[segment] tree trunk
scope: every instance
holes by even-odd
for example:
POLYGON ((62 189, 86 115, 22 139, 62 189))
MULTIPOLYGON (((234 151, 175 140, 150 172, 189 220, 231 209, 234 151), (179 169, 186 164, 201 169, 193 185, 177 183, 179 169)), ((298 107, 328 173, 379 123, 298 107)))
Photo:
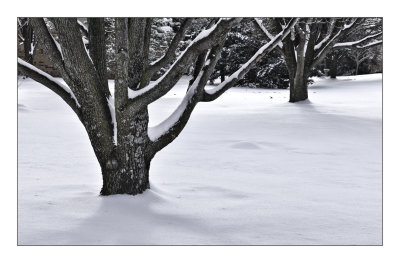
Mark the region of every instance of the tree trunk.
POLYGON ((308 74, 305 70, 301 70, 297 69, 295 74, 289 74, 290 78, 290 98, 289 102, 295 102, 302 101, 308 99, 308 91, 307 86, 308 74), (294 79, 293 75, 295 75, 294 79))
POLYGON ((221 82, 224 82, 225 80, 225 67, 223 66, 220 71, 220 74, 221 82))
POLYGON ((103 181, 103 186, 101 192, 102 195, 120 194, 129 194, 133 195, 141 193, 150 188, 149 179, 149 173, 151 158, 147 154, 147 150, 150 142, 147 134, 148 128, 148 112, 146 108, 134 116, 130 112, 124 113, 120 117, 117 113, 117 118, 120 118, 117 137, 118 137, 118 143, 106 163, 102 165, 103 181))
POLYGON ((359 67, 359 63, 357 60, 356 65, 355 75, 358 75, 359 67))
POLYGON ((145 161, 144 155, 139 156, 137 152, 141 150, 133 149, 128 153, 124 153, 122 152, 116 156, 118 158, 112 160, 107 163, 105 168, 102 169, 103 181, 103 185, 101 191, 101 195, 126 194, 134 195, 139 194, 150 188, 149 177, 150 162, 145 161), (128 164, 125 166, 120 164, 123 158, 126 158, 128 164))
POLYGON ((330 61, 330 65, 329 72, 330 78, 335 79, 336 79, 337 75, 337 60, 336 56, 333 56, 332 60, 330 61))
POLYGON ((303 76, 296 76, 296 77, 293 82, 293 86, 290 87, 290 98, 289 102, 295 102, 302 101, 308 99, 307 80, 307 78, 303 76))

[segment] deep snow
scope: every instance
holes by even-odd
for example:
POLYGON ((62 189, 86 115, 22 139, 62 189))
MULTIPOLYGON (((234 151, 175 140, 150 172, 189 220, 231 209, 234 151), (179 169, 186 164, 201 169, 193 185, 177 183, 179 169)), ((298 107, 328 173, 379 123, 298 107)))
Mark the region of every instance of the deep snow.
MULTIPOLYGON (((294 104, 288 103, 288 90, 259 90, 234 87, 214 102, 199 104, 182 134, 154 158, 150 172, 151 190, 137 196, 99 196, 101 185, 100 170, 84 129, 70 108, 51 91, 29 79, 19 80, 18 97, 18 241, 19 245, 38 244, 260 244, 270 245, 293 244, 352 244, 363 245, 381 244, 382 218, 382 168, 382 97, 381 74, 354 77, 341 77, 337 80, 319 79, 309 90, 310 101, 294 104)), ((150 106, 150 125, 154 126, 166 118, 179 104, 187 87, 188 78, 184 78, 163 98, 150 106)))

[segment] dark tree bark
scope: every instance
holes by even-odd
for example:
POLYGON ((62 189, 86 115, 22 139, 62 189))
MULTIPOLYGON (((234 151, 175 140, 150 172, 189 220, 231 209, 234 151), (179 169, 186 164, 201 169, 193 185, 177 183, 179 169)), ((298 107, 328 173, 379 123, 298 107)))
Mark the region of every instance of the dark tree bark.
MULTIPOLYGON (((105 79, 104 40, 104 24, 103 19, 94 18, 89 20, 89 53, 82 42, 81 27, 74 18, 51 18, 58 35, 57 40, 51 35, 43 19, 36 17, 33 21, 34 31, 49 58, 60 72, 68 87, 59 84, 55 79, 23 61, 18 61, 18 69, 25 72, 28 76, 51 89, 63 99, 74 111, 84 125, 101 168, 103 180, 102 195, 123 194, 139 194, 149 188, 149 174, 150 164, 155 154, 172 142, 183 130, 197 103, 215 100, 238 81, 264 56, 270 52, 286 37, 297 20, 293 18, 284 29, 269 43, 261 48, 255 55, 232 76, 226 79, 212 92, 208 92, 204 88, 220 57, 223 44, 230 29, 240 22, 240 18, 219 19, 215 25, 201 33, 172 65, 168 71, 155 82, 149 84, 148 76, 154 72, 155 65, 160 65, 171 59, 168 50, 164 62, 149 65, 148 59, 151 19, 143 18, 116 18, 115 46, 116 50, 116 73, 114 98, 110 93, 105 79), (166 129, 154 129, 151 136, 149 132, 148 105, 170 91, 187 69, 202 54, 206 54, 197 74, 182 102, 183 108, 178 108, 174 114, 173 122, 169 119, 160 125, 166 129)), ((184 31, 180 30, 176 38, 180 39, 184 31)), ((187 27, 186 22, 181 27, 187 27)), ((177 44, 175 40, 171 45, 177 44)))
MULTIPOLYGON (((99 76, 100 81, 102 84, 102 88, 106 96, 109 94, 107 72, 106 59, 105 33, 104 22, 104 18, 88 18, 88 23, 89 27, 88 31, 89 45, 89 53, 95 67, 99 76)), ((81 28, 83 27, 79 24, 78 24, 81 28)))

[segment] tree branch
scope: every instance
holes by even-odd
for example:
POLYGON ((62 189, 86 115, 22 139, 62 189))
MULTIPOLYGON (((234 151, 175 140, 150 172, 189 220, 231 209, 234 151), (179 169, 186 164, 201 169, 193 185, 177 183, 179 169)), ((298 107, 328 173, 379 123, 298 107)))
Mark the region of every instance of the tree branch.
POLYGON ((216 87, 210 90, 206 90, 203 95, 202 101, 209 102, 207 101, 212 101, 216 99, 220 96, 227 90, 235 85, 251 68, 255 66, 257 62, 267 54, 273 50, 278 44, 280 42, 289 34, 291 29, 297 22, 299 18, 292 18, 287 25, 285 29, 278 34, 269 42, 260 48, 252 58, 234 73, 230 76, 223 82, 216 87))
MULTIPOLYGON (((89 38, 89 31, 88 29, 81 21, 77 20, 77 22, 81 31, 85 37, 89 38)), ((89 21, 89 18, 88 19, 89 21)))
POLYGON ((201 99, 204 92, 204 88, 218 61, 223 47, 223 42, 213 47, 209 54, 205 64, 201 71, 189 88, 181 103, 175 111, 165 120, 156 126, 149 128, 149 136, 152 142, 149 148, 149 154, 152 156, 173 141, 182 131, 186 125, 194 108, 201 99))
POLYGON ((360 40, 351 42, 337 43, 333 45, 333 49, 342 48, 357 47, 358 45, 366 42, 377 37, 381 36, 382 34, 382 32, 379 33, 367 36, 360 40))
MULTIPOLYGON (((255 24, 255 28, 259 29, 262 33, 263 32, 266 37, 267 37, 268 41, 270 41, 274 38, 273 34, 272 34, 262 25, 262 21, 260 19, 254 18, 253 23, 255 24)), ((276 48, 279 52, 283 53, 282 46, 283 48, 283 44, 281 43, 280 42, 276 48)))
POLYGON ((151 31, 149 30, 151 25, 151 20, 144 18, 128 18, 128 35, 129 47, 128 51, 129 55, 129 86, 131 89, 136 90, 140 88, 139 85, 143 77, 143 73, 147 64, 148 60, 148 53, 149 45, 145 45, 145 41, 146 42, 151 31))
POLYGON ((325 43, 331 38, 336 22, 337 19, 335 18, 331 18, 331 20, 329 24, 326 36, 316 45, 314 46, 314 50, 316 51, 321 48, 324 43, 325 43))
POLYGON ((82 110, 84 117, 84 124, 87 130, 92 143, 98 143, 102 145, 95 154, 100 159, 106 158, 113 147, 113 133, 114 127, 112 119, 113 117, 109 102, 109 95, 105 93, 100 79, 94 64, 89 55, 84 45, 78 23, 76 18, 52 18, 52 21, 58 34, 58 39, 63 51, 65 68, 66 72, 66 77, 62 76, 82 105, 82 110))
POLYGON ((67 87, 45 72, 44 72, 32 65, 26 62, 19 58, 18 59, 18 70, 29 77, 45 86, 54 92, 62 98, 71 108, 78 116, 80 119, 82 116, 80 105, 75 96, 71 90, 67 87))
POLYGON ((150 80, 154 74, 167 65, 171 62, 175 55, 176 49, 178 48, 179 44, 185 36, 185 33, 190 26, 191 26, 193 19, 194 18, 186 18, 172 40, 165 54, 161 58, 149 65, 145 72, 146 76, 150 80))
MULTIPOLYGON (((206 50, 201 53, 198 56, 195 62, 192 77, 189 82, 189 87, 191 86, 196 79, 199 74, 203 68, 208 54, 209 50, 206 50)), ((206 29, 208 29, 215 25, 218 21, 219 20, 215 18, 211 20, 207 26, 206 29)))
POLYGON ((32 26, 34 30, 34 34, 37 36, 37 40, 39 41, 41 49, 42 49, 52 63, 61 74, 65 73, 65 71, 62 52, 57 44, 55 40, 50 33, 45 22, 43 18, 31 18, 32 26))
POLYGON ((330 40, 326 42, 326 44, 321 46, 320 50, 315 57, 313 62, 310 66, 310 68, 313 68, 320 64, 325 57, 330 51, 337 41, 342 37, 352 31, 352 30, 355 26, 361 19, 362 18, 356 18, 351 21, 350 24, 345 24, 330 40))
POLYGON ((363 46, 356 46, 357 49, 362 49, 374 47, 382 44, 383 42, 382 40, 378 40, 374 42, 372 42, 363 46))
MULTIPOLYGON (((107 73, 106 59, 105 38, 104 18, 88 18, 88 22, 89 28, 88 32, 89 46, 89 53, 98 74, 100 81, 102 85, 101 88, 103 92, 106 97, 110 96, 110 90, 109 92, 107 73)), ((81 26, 78 20, 78 24, 81 28, 81 26)))
POLYGON ((115 88, 115 97, 116 109, 121 110, 123 106, 127 103, 128 99, 128 65, 129 61, 128 48, 128 27, 127 18, 116 18, 115 21, 116 48, 115 52, 116 56, 116 65, 115 88))
POLYGON ((186 71, 191 62, 203 51, 210 48, 224 38, 226 33, 230 30, 230 28, 240 22, 241 18, 231 18, 229 19, 222 19, 215 25, 209 29, 202 31, 180 56, 165 74, 155 82, 137 91, 129 90, 129 95, 130 99, 129 106, 135 107, 137 111, 166 94, 177 82, 186 71))

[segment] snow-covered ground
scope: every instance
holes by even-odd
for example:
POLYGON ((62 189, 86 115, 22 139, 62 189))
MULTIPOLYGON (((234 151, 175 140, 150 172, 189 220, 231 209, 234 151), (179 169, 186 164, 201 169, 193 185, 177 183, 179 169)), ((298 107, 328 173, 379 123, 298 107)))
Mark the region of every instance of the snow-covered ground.
MULTIPOLYGON (((182 135, 156 156, 152 163, 150 174, 151 190, 137 196, 99 196, 101 185, 100 170, 83 127, 66 104, 48 89, 28 79, 18 81, 18 241, 19 245, 40 244, 215 244, 280 245, 287 244, 306 245, 310 244, 371 245, 382 243, 382 158, 382 75, 340 77, 336 80, 318 79, 309 90, 310 101, 294 104, 288 103, 288 90, 259 90, 234 87, 216 101, 198 105, 182 135)), ((168 116, 179 103, 187 87, 188 78, 184 78, 164 98, 150 105, 151 125, 155 125, 168 116)))

